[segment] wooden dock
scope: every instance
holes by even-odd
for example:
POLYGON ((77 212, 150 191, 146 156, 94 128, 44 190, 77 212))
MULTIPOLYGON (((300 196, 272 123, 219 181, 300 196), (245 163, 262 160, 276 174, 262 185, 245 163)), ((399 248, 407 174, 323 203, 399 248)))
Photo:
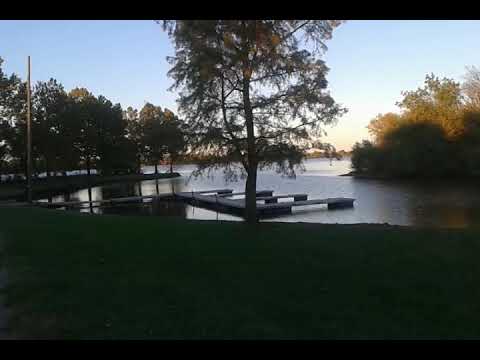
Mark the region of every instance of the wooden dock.
MULTIPOLYGON (((355 199, 351 198, 338 198, 316 199, 308 200, 308 194, 295 194, 279 195, 273 196, 273 191, 269 190, 257 191, 257 202, 264 202, 262 203, 257 203, 257 215, 260 217, 268 217, 277 215, 290 214, 292 211, 292 207, 322 204, 327 205, 328 209, 336 209, 352 207, 355 199), (278 202, 278 199, 283 199, 292 197, 293 201, 288 201, 278 202), (266 196, 264 194, 271 194, 266 196)), ((235 199, 227 198, 236 195, 244 195, 244 193, 237 193, 229 192, 217 193, 212 191, 208 192, 182 192, 174 194, 175 198, 185 201, 195 206, 203 207, 214 210, 233 214, 243 216, 245 209, 245 198, 235 199)))
MULTIPOLYGON (((247 193, 243 192, 225 192, 223 193, 218 193, 218 196, 223 197, 241 196, 242 194, 243 196, 247 193)), ((256 193, 257 197, 262 196, 272 196, 273 192, 272 190, 264 190, 260 191, 257 191, 256 193)))
MULTIPOLYGON (((173 200, 175 196, 171 193, 165 193, 161 194, 157 194, 141 196, 136 196, 116 198, 109 199, 77 201, 59 201, 55 202, 39 201, 33 201, 33 204, 40 207, 53 208, 73 208, 85 205, 91 205, 91 207, 96 207, 112 205, 123 203, 141 203, 145 200, 173 200)), ((195 194, 215 194, 220 195, 229 194, 234 191, 231 189, 213 189, 215 190, 196 191, 195 194)))
MULTIPOLYGON (((213 210, 233 214, 239 216, 244 216, 245 208, 245 197, 239 198, 232 198, 235 196, 245 195, 244 191, 235 193, 232 189, 217 189, 215 190, 209 190, 151 195, 117 198, 101 200, 83 201, 50 202, 40 201, 35 201, 34 204, 41 207, 54 208, 71 208, 80 207, 85 204, 91 207, 109 206, 124 203, 142 203, 149 200, 153 201, 158 200, 177 200, 186 202, 194 206, 202 207, 213 210)), ((262 190, 257 192, 257 215, 260 217, 269 217, 291 213, 293 207, 315 205, 322 204, 327 205, 328 209, 336 209, 352 207, 355 199, 349 198, 308 199, 308 194, 293 194, 273 195, 273 190, 262 190), (279 199, 293 199, 293 201, 279 201, 279 199)))
POLYGON ((149 199, 154 200, 158 200, 162 199, 167 200, 168 198, 172 198, 172 194, 161 194, 157 195, 137 196, 131 197, 127 197, 108 199, 99 200, 83 201, 72 201, 54 202, 38 201, 34 201, 33 204, 41 207, 52 208, 71 208, 76 207, 87 204, 93 207, 97 207, 107 205, 112 205, 122 203, 129 203, 142 202, 149 199))

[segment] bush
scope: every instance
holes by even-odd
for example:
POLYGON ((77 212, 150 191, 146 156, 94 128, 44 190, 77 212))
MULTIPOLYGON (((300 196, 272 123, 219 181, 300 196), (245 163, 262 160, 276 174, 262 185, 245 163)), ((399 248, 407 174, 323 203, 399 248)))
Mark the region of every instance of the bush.
POLYGON ((387 134, 382 146, 375 146, 368 141, 364 141, 360 144, 355 144, 352 156, 352 165, 358 173, 365 174, 387 175, 398 177, 422 177, 447 176, 458 172, 459 162, 452 160, 457 158, 458 153, 457 148, 448 141, 442 128, 436 124, 428 123, 410 123, 401 126, 387 134))
POLYGON ((381 173, 383 172, 382 165, 381 153, 380 149, 374 146, 370 141, 365 140, 361 143, 357 143, 353 146, 351 160, 352 166, 355 172, 362 174, 368 174, 381 173))
POLYGON ((404 125, 388 134, 385 140, 385 170, 391 175, 408 177, 417 176, 427 177, 447 175, 450 171, 454 171, 457 165, 451 162, 453 150, 446 138, 444 131, 440 126, 430 123, 415 123, 404 125))

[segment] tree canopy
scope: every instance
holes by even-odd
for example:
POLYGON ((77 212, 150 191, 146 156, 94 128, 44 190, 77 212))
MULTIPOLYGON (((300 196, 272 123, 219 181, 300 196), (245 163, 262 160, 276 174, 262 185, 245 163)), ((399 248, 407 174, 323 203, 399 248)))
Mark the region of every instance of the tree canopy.
POLYGON ((472 66, 467 68, 467 72, 465 76, 465 81, 462 88, 466 99, 467 104, 468 108, 480 110, 480 71, 476 66, 472 66))
MULTIPOLYGON (((161 111, 157 126, 149 127, 151 124, 140 116, 138 111, 129 107, 125 113, 119 104, 114 104, 104 96, 95 96, 87 88, 74 88, 67 93, 62 85, 54 79, 45 82, 39 81, 34 85, 32 95, 32 154, 34 174, 45 172, 49 176, 62 172, 65 176, 68 170, 86 169, 88 173, 94 168, 101 174, 112 174, 118 172, 140 171, 142 163, 149 163, 155 165, 164 160, 164 155, 168 153, 172 164, 184 150, 184 133, 183 122, 169 110, 161 111)), ((8 76, 1 70, 3 61, 0 57, 0 172, 5 173, 23 173, 26 166, 26 84, 15 74, 8 76)), ((149 104, 141 114, 145 115, 149 106, 158 108, 149 104)))
POLYGON ((411 177, 475 175, 480 174, 480 110, 475 100, 480 98, 480 87, 476 87, 477 80, 474 68, 470 68, 465 83, 461 84, 451 79, 439 79, 432 74, 426 76, 424 86, 412 91, 402 92, 403 98, 397 105, 402 109, 399 114, 394 113, 380 114, 369 122, 368 129, 375 142, 364 141, 354 146, 352 157, 352 167, 359 173, 394 176, 411 177))
POLYGON ((425 86, 413 91, 407 91, 402 93, 404 98, 397 104, 403 111, 402 116, 410 122, 428 122, 437 124, 444 129, 447 137, 452 138, 460 136, 463 131, 462 112, 463 100, 463 96, 460 83, 448 78, 440 79, 432 74, 425 77, 425 86))

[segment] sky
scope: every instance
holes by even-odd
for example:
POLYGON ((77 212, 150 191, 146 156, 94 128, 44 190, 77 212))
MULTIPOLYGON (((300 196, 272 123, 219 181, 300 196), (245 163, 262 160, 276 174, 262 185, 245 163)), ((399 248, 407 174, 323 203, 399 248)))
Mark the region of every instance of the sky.
MULTIPOLYGON (((334 31, 332 39, 327 42, 328 49, 324 58, 330 70, 327 77, 331 94, 336 101, 348 109, 348 113, 341 117, 335 126, 324 127, 328 134, 323 140, 331 143, 339 150, 349 150, 354 143, 370 137, 366 128, 371 119, 378 114, 398 110, 395 103, 400 100, 402 91, 415 89, 422 85, 426 74, 433 73, 438 76, 462 81, 466 66, 480 66, 480 47, 477 42, 480 35, 480 21, 445 21, 355 20, 344 23, 334 31)), ((8 74, 15 73, 26 80, 26 58, 31 55, 32 82, 43 81, 54 78, 61 82, 67 91, 75 87, 86 87, 96 95, 102 95, 125 108, 131 106, 139 109, 147 102, 176 111, 176 94, 168 90, 174 81, 166 75, 170 67, 166 58, 174 54, 173 45, 160 26, 153 21, 99 21, 10 21, 0 20, 0 57, 4 59, 3 70, 8 74)))

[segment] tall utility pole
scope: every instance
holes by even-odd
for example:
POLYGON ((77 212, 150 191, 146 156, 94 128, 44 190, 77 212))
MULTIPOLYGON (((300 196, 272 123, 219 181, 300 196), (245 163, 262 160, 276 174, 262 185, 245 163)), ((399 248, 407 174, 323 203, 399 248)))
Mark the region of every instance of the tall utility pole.
POLYGON ((30 204, 32 201, 32 189, 31 178, 32 170, 31 161, 32 163, 31 154, 31 102, 30 71, 30 56, 28 56, 28 66, 27 89, 27 199, 30 204))

